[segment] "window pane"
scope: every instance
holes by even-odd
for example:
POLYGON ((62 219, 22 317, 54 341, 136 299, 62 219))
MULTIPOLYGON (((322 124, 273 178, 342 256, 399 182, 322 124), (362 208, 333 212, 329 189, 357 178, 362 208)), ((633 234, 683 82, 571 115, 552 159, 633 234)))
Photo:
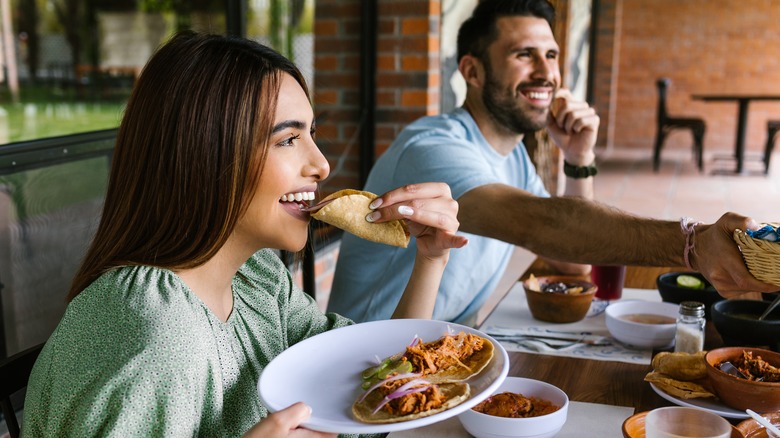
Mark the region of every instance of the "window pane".
POLYGON ((315 0, 248 0, 247 25, 247 37, 275 49, 293 61, 301 71, 310 89, 313 90, 313 25, 315 0))
POLYGON ((225 3, 220 0, 11 0, 11 29, 3 29, 11 38, 0 38, 13 41, 13 48, 0 43, 0 124, 0 144, 117 127, 134 81, 142 67, 156 48, 177 30, 190 29, 224 34, 226 30, 225 3))

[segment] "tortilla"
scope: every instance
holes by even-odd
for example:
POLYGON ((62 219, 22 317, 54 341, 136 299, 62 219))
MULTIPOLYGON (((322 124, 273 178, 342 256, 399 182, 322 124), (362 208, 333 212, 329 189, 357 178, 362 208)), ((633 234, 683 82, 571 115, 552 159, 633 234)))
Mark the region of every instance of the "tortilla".
POLYGON ((366 240, 406 248, 410 240, 410 232, 405 222, 401 220, 379 223, 368 222, 365 218, 372 211, 368 206, 378 196, 370 192, 346 189, 334 193, 321 200, 322 207, 310 215, 316 219, 334 226, 366 240))
MULTIPOLYGON (((684 399, 703 398, 717 398, 717 396, 708 388, 699 383, 691 381, 682 381, 674 379, 666 375, 653 371, 645 376, 644 380, 652 383, 665 392, 673 396, 684 399)), ((706 380, 700 381, 705 382, 706 380)))
POLYGON ((426 417, 447 410, 460 404, 470 397, 470 388, 468 384, 460 382, 455 382, 451 383, 443 383, 438 385, 440 390, 447 400, 441 406, 437 408, 417 413, 398 416, 392 414, 381 408, 375 415, 373 411, 379 404, 385 395, 379 391, 374 391, 367 396, 363 401, 357 400, 352 407, 352 413, 358 420, 367 423, 396 423, 426 417))
POLYGON ((707 374, 705 361, 704 357, 707 351, 703 351, 694 354, 679 352, 661 352, 655 355, 652 361, 652 366, 655 371, 671 377, 673 379, 683 381, 691 381, 706 378, 707 374))
POLYGON ((464 381, 478 374, 488 365, 494 354, 494 346, 488 339, 482 338, 483 342, 483 348, 470 356, 462 362, 467 368, 460 366, 452 366, 446 369, 440 370, 431 375, 426 375, 425 378, 433 383, 444 382, 453 382, 464 381))

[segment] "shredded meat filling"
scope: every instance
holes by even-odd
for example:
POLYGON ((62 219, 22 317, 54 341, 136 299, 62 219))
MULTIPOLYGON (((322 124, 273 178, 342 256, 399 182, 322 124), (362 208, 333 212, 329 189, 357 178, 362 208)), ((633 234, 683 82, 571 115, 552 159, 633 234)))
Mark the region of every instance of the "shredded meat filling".
POLYGON ((470 368, 462 362, 463 361, 482 349, 485 341, 479 336, 463 332, 461 332, 457 335, 451 336, 446 336, 436 341, 425 344, 420 342, 416 345, 407 347, 406 352, 404 356, 412 363, 413 369, 417 372, 421 372, 425 375, 435 373, 441 370, 447 369, 453 366, 459 366, 468 369, 470 368))
POLYGON ((780 369, 768 363, 759 356, 753 357, 752 352, 747 351, 743 351, 742 356, 734 361, 734 365, 750 380, 756 380, 762 378, 766 382, 780 382, 780 369))
MULTIPOLYGON (((423 391, 411 393, 392 400, 382 407, 383 410, 393 415, 398 416, 418 413, 441 407, 445 400, 437 385, 432 385, 423 391)), ((393 381, 387 382, 380 387, 381 393, 387 395, 412 379, 400 379, 393 381)))

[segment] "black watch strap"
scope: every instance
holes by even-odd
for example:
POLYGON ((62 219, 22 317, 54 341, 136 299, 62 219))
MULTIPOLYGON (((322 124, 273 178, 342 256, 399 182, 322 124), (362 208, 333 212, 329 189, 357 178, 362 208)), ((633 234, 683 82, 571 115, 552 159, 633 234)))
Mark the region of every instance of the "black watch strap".
POLYGON ((595 166, 595 162, 587 166, 576 166, 572 165, 564 160, 564 164, 563 169, 565 175, 575 179, 579 179, 591 177, 597 175, 598 171, 597 167, 595 166))

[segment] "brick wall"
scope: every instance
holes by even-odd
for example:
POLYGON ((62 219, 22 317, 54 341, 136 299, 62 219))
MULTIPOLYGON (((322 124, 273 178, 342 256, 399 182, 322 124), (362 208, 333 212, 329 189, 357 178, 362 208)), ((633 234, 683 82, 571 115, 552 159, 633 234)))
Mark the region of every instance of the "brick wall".
MULTIPOLYGON (((609 139, 617 148, 633 148, 651 150, 655 129, 655 115, 657 100, 655 81, 658 77, 669 76, 673 82, 669 94, 669 109, 672 114, 701 116, 706 120, 705 152, 733 152, 736 127, 737 103, 708 103, 692 100, 690 96, 697 93, 780 93, 780 4, 773 0, 600 0, 602 14, 599 18, 599 36, 596 80, 597 106, 602 116, 602 129, 615 134, 609 139), (617 37, 610 45, 610 34, 617 37)), ((750 106, 746 146, 749 151, 759 151, 765 142, 767 117, 780 119, 780 102, 752 102, 750 106)), ((690 148, 691 142, 689 133, 678 133, 670 136, 664 148, 690 148)), ((604 131, 601 137, 601 145, 608 144, 604 131)))
MULTIPOLYGON (((376 70, 375 156, 381 155, 404 126, 422 116, 437 113, 439 108, 439 34, 441 9, 440 0, 380 0, 378 4, 376 70)), ((360 97, 360 15, 363 5, 361 0, 318 0, 315 7, 314 70, 314 105, 318 123, 318 143, 329 160, 333 173, 322 189, 326 193, 345 188, 359 188, 359 130, 361 126, 360 97)))

